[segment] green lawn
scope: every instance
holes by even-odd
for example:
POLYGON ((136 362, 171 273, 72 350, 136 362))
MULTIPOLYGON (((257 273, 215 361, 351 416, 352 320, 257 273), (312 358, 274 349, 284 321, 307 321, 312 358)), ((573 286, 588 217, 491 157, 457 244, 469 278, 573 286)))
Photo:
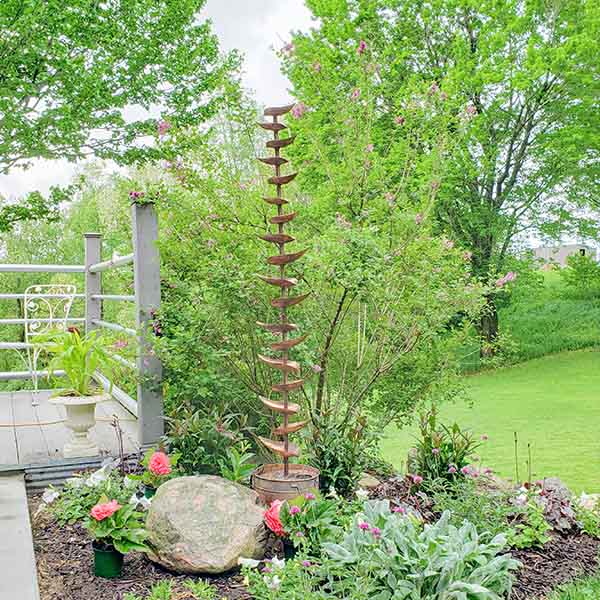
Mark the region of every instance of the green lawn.
MULTIPOLYGON (((527 444, 531 443, 533 479, 554 475, 559 477, 575 491, 600 492, 600 351, 583 350, 552 355, 513 366, 468 377, 468 386, 473 405, 469 406, 463 403, 444 406, 441 411, 444 421, 455 420, 478 435, 486 434, 490 437, 479 452, 483 463, 503 476, 514 478, 515 469, 514 450, 514 431, 518 434, 519 465, 521 480, 527 476, 527 444)), ((384 454, 398 467, 402 467, 415 435, 414 430, 390 430, 383 444, 384 454)))

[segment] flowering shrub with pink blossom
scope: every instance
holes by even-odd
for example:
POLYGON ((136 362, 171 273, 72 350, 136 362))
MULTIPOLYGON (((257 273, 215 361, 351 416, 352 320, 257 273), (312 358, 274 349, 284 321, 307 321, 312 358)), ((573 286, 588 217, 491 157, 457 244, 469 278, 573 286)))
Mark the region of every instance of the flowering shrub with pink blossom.
POLYGON ((142 460, 142 465, 145 471, 140 475, 130 475, 131 479, 142 481, 145 486, 151 489, 156 490, 161 485, 169 479, 176 476, 176 469, 180 456, 179 452, 169 455, 160 450, 149 449, 145 454, 142 460))
POLYGON ((132 504, 121 505, 115 500, 110 500, 104 495, 90 511, 89 515, 83 524, 92 536, 96 547, 106 550, 114 549, 123 554, 133 551, 144 552, 148 549, 145 543, 147 535, 143 522, 143 514, 136 511, 132 504))

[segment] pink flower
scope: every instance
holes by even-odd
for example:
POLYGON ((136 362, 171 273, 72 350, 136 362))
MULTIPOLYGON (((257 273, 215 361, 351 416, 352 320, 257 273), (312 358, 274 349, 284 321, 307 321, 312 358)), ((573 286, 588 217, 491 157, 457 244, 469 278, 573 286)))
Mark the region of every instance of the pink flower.
POLYGON ((291 507, 289 511, 290 515, 295 515, 301 512, 301 510, 297 505, 296 507, 295 505, 291 507))
POLYGON ((357 48, 357 52, 359 55, 364 53, 367 49, 367 45, 365 41, 361 39, 357 48))
POLYGON ((131 191, 130 190, 129 195, 130 200, 135 201, 142 199, 145 195, 145 193, 141 191, 131 191))
POLYGON ((440 88, 437 82, 433 82, 430 87, 429 90, 429 94, 432 95, 433 95, 439 92, 440 90, 440 88))
POLYGON ((470 104, 468 106, 467 104, 465 111, 468 116, 473 116, 477 115, 477 109, 474 105, 470 104))
POLYGON ((151 457, 148 465, 148 469, 155 475, 164 476, 171 474, 171 469, 169 457, 163 452, 158 451, 154 453, 151 457))
POLYGON ((395 124, 400 125, 404 125, 405 121, 405 118, 402 116, 396 116, 394 120, 395 124))
POLYGON ((365 147, 366 152, 373 152, 374 148, 374 145, 371 143, 370 143, 365 147))
POLYGON ((493 474, 493 470, 490 468, 485 468, 484 470, 484 474, 487 475, 491 475, 493 474))
POLYGON ((161 137, 163 136, 171 129, 172 125, 171 123, 165 120, 160 120, 157 124, 157 131, 159 136, 161 137))
POLYGON ((370 526, 368 523, 364 522, 359 522, 358 526, 360 530, 366 531, 370 530, 370 526))
POLYGON ((454 465, 450 465, 447 472, 450 474, 455 474, 457 473, 457 469, 454 465))
POLYGON ((305 499, 311 501, 316 499, 316 497, 314 493, 309 492, 305 494, 305 499))
POLYGON ((361 92, 360 88, 356 88, 352 91, 351 95, 351 99, 353 100, 357 100, 360 98, 361 92))
POLYGON ((424 218, 423 214, 421 213, 417 213, 417 214, 415 217, 415 223, 419 226, 422 222, 424 218))
POLYGON ((292 116, 297 119, 301 118, 307 111, 308 109, 306 105, 302 102, 298 102, 300 103, 295 104, 291 111, 292 116))
POLYGON ((113 347, 116 349, 122 349, 128 346, 128 341, 126 340, 118 340, 114 342, 113 347))
POLYGON ((420 485, 423 481, 423 477, 415 474, 416 475, 412 475, 412 480, 415 485, 420 485))
POLYGON ((433 455, 439 455, 440 451, 440 449, 438 448, 432 448, 432 451, 431 451, 433 455))
POLYGON ((313 364, 311 368, 312 369, 314 373, 319 373, 323 371, 322 367, 316 364, 313 364))
POLYGON ((443 243, 444 247, 449 250, 453 248, 454 246, 454 242, 451 240, 445 239, 443 243))
POLYGON ((380 537, 381 536, 381 532, 380 528, 376 527, 372 527, 371 530, 370 529, 372 535, 376 538, 380 537))
POLYGON ((305 537, 304 536, 303 532, 299 531, 298 532, 297 531, 295 535, 298 539, 299 538, 305 537))
POLYGON ((98 504, 93 507, 90 512, 91 516, 97 521, 101 521, 111 516, 121 508, 121 504, 120 506, 115 499, 107 503, 98 504))
POLYGON ((406 514, 406 508, 402 506, 398 506, 393 508, 393 512, 396 513, 402 514, 406 514))
POLYGON ((262 569, 262 573, 264 573, 268 574, 272 573, 272 569, 269 567, 265 567, 262 569))
POLYGON ((280 520, 280 513, 281 507, 283 503, 281 500, 274 500, 271 504, 270 508, 266 510, 264 514, 264 518, 265 522, 269 529, 279 536, 284 536, 285 534, 282 524, 280 520))
POLYGON ((307 568, 311 566, 312 566, 312 564, 311 562, 307 560, 303 560, 301 564, 302 564, 303 567, 307 568))
POLYGON ((320 62, 319 61, 315 61, 312 66, 313 70, 317 73, 320 73, 322 68, 322 66, 320 62))

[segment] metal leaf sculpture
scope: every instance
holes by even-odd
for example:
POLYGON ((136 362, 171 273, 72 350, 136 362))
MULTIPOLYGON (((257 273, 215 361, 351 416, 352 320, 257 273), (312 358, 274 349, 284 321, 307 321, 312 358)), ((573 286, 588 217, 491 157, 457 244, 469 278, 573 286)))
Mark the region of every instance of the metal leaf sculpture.
POLYGON ((294 137, 279 139, 279 133, 287 127, 277 119, 290 112, 294 105, 268 108, 263 112, 266 117, 272 117, 272 121, 258 124, 263 128, 273 133, 273 139, 266 143, 267 148, 274 150, 274 156, 258 159, 264 163, 274 167, 276 174, 267 181, 276 186, 276 196, 264 198, 265 202, 277 208, 277 215, 270 218, 270 223, 277 226, 276 232, 263 235, 261 239, 277 246, 279 253, 266 259, 268 264, 278 267, 277 276, 259 276, 263 281, 270 285, 280 288, 280 296, 271 300, 271 305, 279 310, 279 323, 256 323, 273 334, 282 336, 280 340, 271 344, 271 349, 281 354, 277 359, 259 354, 259 359, 268 366, 281 372, 281 382, 272 386, 272 391, 280 394, 280 402, 263 396, 262 401, 267 408, 282 415, 283 425, 274 429, 273 434, 282 438, 280 442, 260 437, 261 442, 269 449, 283 458, 284 478, 289 475, 289 457, 299 456, 299 449, 289 441, 289 434, 299 431, 306 425, 306 421, 291 422, 290 417, 298 413, 300 409, 298 405, 289 401, 290 392, 300 389, 305 381, 295 377, 300 375, 300 367, 298 363, 289 359, 289 350, 304 341, 307 336, 288 338, 288 334, 297 329, 296 325, 288 321, 287 308, 303 301, 308 295, 290 296, 290 290, 298 283, 296 279, 286 277, 286 266, 304 256, 306 250, 290 253, 286 252, 285 245, 296 240, 291 236, 286 234, 284 230, 286 224, 291 222, 296 216, 296 212, 284 213, 284 206, 290 202, 282 197, 282 188, 296 177, 297 173, 281 175, 281 167, 289 161, 280 156, 281 149, 293 143, 294 137))

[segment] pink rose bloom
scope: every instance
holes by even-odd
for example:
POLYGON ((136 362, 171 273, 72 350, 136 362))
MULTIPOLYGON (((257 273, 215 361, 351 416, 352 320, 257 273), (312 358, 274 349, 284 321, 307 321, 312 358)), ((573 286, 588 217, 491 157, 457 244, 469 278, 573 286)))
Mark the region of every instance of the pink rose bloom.
POLYGON ((399 125, 403 125, 405 122, 405 118, 402 116, 396 116, 394 120, 395 124, 399 125))
POLYGON ((292 116, 297 119, 301 118, 307 111, 308 109, 306 105, 302 102, 298 102, 300 103, 295 104, 291 111, 292 116))
POLYGON ((367 47, 367 45, 365 41, 361 39, 357 48, 357 52, 359 55, 364 53, 366 51, 367 47))
POLYGON ((150 459, 149 463, 148 468, 153 474, 161 476, 169 475, 171 473, 171 469, 169 457, 165 453, 161 452, 155 452, 150 459))
POLYGON ((283 503, 281 500, 274 500, 271 504, 270 508, 264 512, 264 519, 267 527, 277 535, 283 537, 285 534, 282 524, 280 520, 280 513, 281 507, 283 503))
POLYGON ((357 100, 359 99, 361 94, 361 90, 359 88, 355 88, 352 92, 351 97, 352 100, 357 100))
POLYGON ((121 504, 120 506, 115 499, 107 503, 98 504, 93 507, 90 512, 91 516, 97 521, 101 521, 111 516, 121 508, 121 504))

